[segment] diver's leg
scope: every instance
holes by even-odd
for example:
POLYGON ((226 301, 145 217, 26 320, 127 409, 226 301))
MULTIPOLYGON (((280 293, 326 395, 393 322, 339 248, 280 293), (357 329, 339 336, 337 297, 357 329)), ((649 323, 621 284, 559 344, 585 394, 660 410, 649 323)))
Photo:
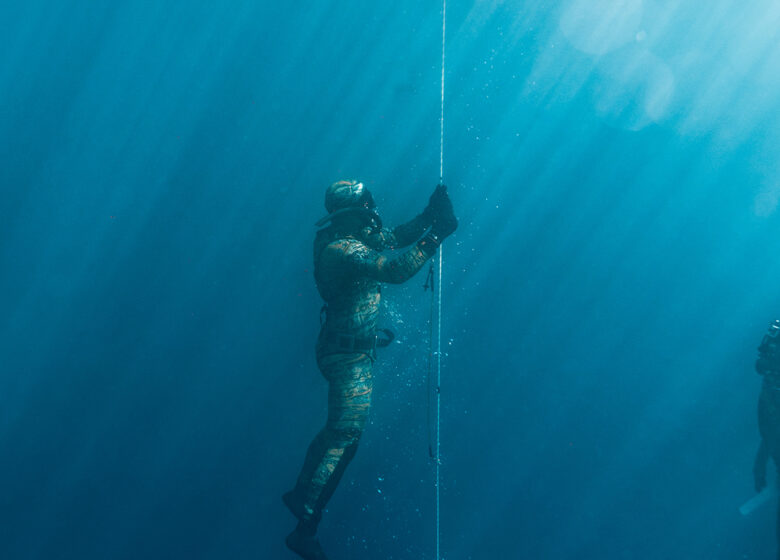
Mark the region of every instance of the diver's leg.
POLYGON ((287 545, 306 559, 324 558, 314 536, 322 511, 333 494, 348 464, 354 456, 361 435, 368 417, 372 391, 372 362, 369 357, 361 354, 333 356, 323 360, 323 372, 329 380, 329 407, 327 424, 310 445, 304 465, 294 490, 284 495, 285 502, 299 520, 298 528, 288 538, 287 545), (320 552, 301 552, 306 547, 320 552))
POLYGON ((314 513, 313 509, 305 509, 305 498, 307 491, 309 485, 317 468, 321 463, 323 457, 327 451, 328 441, 332 438, 326 427, 321 430, 309 445, 303 465, 294 489, 288 492, 283 495, 283 501, 299 521, 305 517, 313 517, 314 513))
POLYGON ((372 361, 366 356, 362 354, 341 362, 339 374, 330 379, 328 429, 330 437, 325 455, 314 473, 307 498, 307 502, 315 511, 320 512, 328 503, 340 481, 346 468, 354 456, 368 418, 372 394, 372 361))
POLYGON ((368 416, 372 394, 371 360, 365 355, 342 355, 325 361, 323 372, 329 380, 329 408, 327 425, 310 445, 305 462, 294 491, 285 495, 285 502, 299 519, 298 527, 286 538, 287 547, 306 560, 327 560, 315 535, 322 511, 332 495, 348 464, 354 455, 368 416))

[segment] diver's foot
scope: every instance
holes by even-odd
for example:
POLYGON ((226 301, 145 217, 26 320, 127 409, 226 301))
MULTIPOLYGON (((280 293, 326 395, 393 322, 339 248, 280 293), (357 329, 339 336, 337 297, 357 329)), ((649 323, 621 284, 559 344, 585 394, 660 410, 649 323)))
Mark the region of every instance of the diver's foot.
POLYGON ((296 529, 286 537, 286 544, 289 549, 305 560, 328 560, 318 540, 313 535, 309 535, 298 529, 296 529))

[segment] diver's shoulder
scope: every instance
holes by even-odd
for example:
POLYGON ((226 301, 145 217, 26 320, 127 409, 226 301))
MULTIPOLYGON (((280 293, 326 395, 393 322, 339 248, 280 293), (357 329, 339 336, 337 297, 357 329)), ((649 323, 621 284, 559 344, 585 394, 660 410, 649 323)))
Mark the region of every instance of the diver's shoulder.
POLYGON ((359 259, 368 257, 372 251, 364 242, 353 237, 346 236, 334 239, 327 243, 321 254, 324 259, 329 261, 346 259, 351 260, 357 258, 359 259))

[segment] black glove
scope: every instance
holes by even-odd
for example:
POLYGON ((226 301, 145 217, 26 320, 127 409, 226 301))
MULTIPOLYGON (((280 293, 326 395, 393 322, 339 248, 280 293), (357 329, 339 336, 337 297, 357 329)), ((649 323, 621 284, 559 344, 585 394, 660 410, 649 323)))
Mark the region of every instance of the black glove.
POLYGON ((451 207, 451 203, 447 194, 445 185, 440 184, 439 183, 430 197, 428 204, 423 211, 422 214, 430 225, 443 210, 448 203, 451 207))
POLYGON ((458 223, 457 219, 454 214, 452 203, 446 192, 446 187, 442 185, 440 192, 438 187, 434 193, 437 197, 437 210, 433 217, 431 229, 431 233, 440 240, 442 240, 450 235, 457 229, 458 223))
POLYGON ((452 204, 446 192, 446 186, 440 184, 434 192, 428 206, 422 215, 430 215, 431 225, 430 232, 423 237, 417 244, 418 248, 429 258, 433 256, 443 240, 450 235, 457 229, 458 223, 457 219, 454 214, 452 204))

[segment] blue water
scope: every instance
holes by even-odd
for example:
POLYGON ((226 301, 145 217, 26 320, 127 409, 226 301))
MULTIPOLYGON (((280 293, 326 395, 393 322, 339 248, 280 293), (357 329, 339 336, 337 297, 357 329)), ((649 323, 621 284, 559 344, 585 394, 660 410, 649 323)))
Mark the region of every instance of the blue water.
MULTIPOLYGON (((283 540, 295 523, 278 499, 296 477, 306 446, 324 421, 327 389, 312 356, 320 303, 311 274, 311 243, 327 183, 357 177, 373 189, 386 223, 400 223, 422 209, 439 176, 440 5, 435 2, 62 2, 30 0, 0 5, 0 478, 0 557, 6 559, 288 559, 283 540)), ((776 258, 780 183, 780 5, 774 0, 604 0, 451 2, 448 6, 444 172, 461 226, 445 246, 442 414, 442 557, 448 559, 546 559, 772 558, 776 551, 774 503, 743 519, 736 509, 753 494, 751 469, 758 438, 754 409, 761 380, 751 368, 766 325, 780 314, 780 261, 776 258)), ((433 466, 428 458, 426 367, 429 302, 422 274, 404 285, 386 287, 384 320, 400 340, 379 355, 371 423, 320 528, 323 545, 333 559, 434 559, 433 466)))

